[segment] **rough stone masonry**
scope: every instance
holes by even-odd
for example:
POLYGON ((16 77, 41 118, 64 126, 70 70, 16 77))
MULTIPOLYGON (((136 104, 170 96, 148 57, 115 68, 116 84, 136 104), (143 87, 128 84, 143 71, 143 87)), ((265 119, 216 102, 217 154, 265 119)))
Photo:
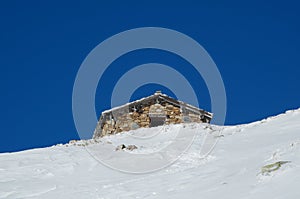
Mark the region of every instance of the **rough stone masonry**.
POLYGON ((209 123, 212 118, 212 113, 203 110, 172 98, 160 92, 156 92, 155 94, 145 98, 126 104, 122 106, 111 109, 103 112, 98 122, 96 129, 95 129, 93 138, 104 137, 102 136, 110 135, 140 128, 146 128, 158 126, 163 125, 185 123, 193 122, 202 123, 209 123))

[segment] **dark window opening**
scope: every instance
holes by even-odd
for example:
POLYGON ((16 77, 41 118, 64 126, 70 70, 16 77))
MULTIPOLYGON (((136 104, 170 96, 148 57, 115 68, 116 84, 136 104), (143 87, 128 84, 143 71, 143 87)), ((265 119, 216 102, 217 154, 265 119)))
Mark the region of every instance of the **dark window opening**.
POLYGON ((151 117, 150 120, 150 127, 154 127, 164 125, 165 121, 165 117, 151 117))

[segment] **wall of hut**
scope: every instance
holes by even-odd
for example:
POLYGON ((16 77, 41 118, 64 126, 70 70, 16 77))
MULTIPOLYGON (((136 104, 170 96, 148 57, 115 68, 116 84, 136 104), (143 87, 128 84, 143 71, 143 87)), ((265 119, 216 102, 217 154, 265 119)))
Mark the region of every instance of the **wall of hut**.
POLYGON ((104 113, 101 117, 99 121, 94 134, 94 138, 101 137, 135 129, 140 128, 145 128, 152 127, 151 122, 151 118, 158 116, 164 119, 163 123, 167 125, 168 124, 177 124, 187 122, 195 122, 200 123, 205 122, 209 122, 202 117, 200 113, 196 113, 183 107, 178 106, 171 104, 167 102, 158 103, 154 101, 146 104, 140 104, 137 106, 131 107, 127 107, 113 111, 104 113))

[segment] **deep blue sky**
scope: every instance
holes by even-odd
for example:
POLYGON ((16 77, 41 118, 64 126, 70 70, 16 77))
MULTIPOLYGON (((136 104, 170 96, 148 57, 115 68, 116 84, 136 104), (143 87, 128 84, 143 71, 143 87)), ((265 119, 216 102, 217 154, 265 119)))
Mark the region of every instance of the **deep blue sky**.
MULTIPOLYGON (((292 109, 300 107, 300 61, 299 57, 300 51, 300 14, 298 1, 251 1, 251 3, 225 1, 221 2, 211 1, 182 1, 181 3, 172 1, 148 1, 140 3, 126 1, 106 3, 99 1, 83 1, 79 3, 72 1, 49 1, 45 4, 40 1, 8 1, 0 3, 0 44, 1 60, 0 77, 1 99, 0 152, 16 151, 67 142, 72 139, 78 139, 72 116, 72 90, 76 74, 83 60, 92 49, 102 41, 119 32, 137 27, 156 26, 174 29, 188 35, 198 41, 209 53, 217 65, 223 78, 227 94, 227 115, 226 124, 238 124, 254 121, 292 109)), ((145 50, 130 53, 116 60, 100 82, 99 87, 105 86, 96 96, 96 107, 99 115, 103 109, 109 108, 109 95, 119 74, 112 72, 121 66, 126 66, 123 72, 136 65, 154 61, 172 66, 187 65, 185 61, 167 52, 156 50, 145 50)), ((201 107, 210 111, 210 101, 207 90, 201 78, 187 72, 187 78, 199 82, 198 93, 201 97, 201 107)), ((137 90, 132 97, 132 99, 149 94, 160 87, 157 85, 148 85, 137 90)))

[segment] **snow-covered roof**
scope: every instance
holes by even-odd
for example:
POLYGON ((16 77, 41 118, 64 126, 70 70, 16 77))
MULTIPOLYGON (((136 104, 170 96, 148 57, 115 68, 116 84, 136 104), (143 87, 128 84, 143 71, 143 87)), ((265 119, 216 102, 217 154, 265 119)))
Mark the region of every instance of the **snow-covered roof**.
POLYGON ((102 112, 102 116, 103 114, 107 114, 115 111, 118 110, 126 108, 129 106, 140 103, 140 102, 151 99, 152 98, 159 98, 163 99, 168 102, 172 104, 176 104, 176 103, 182 106, 191 111, 204 113, 206 116, 212 118, 213 114, 204 110, 194 106, 173 98, 167 95, 160 92, 161 91, 156 91, 154 94, 147 97, 141 98, 141 99, 126 103, 126 104, 109 109, 102 112))

